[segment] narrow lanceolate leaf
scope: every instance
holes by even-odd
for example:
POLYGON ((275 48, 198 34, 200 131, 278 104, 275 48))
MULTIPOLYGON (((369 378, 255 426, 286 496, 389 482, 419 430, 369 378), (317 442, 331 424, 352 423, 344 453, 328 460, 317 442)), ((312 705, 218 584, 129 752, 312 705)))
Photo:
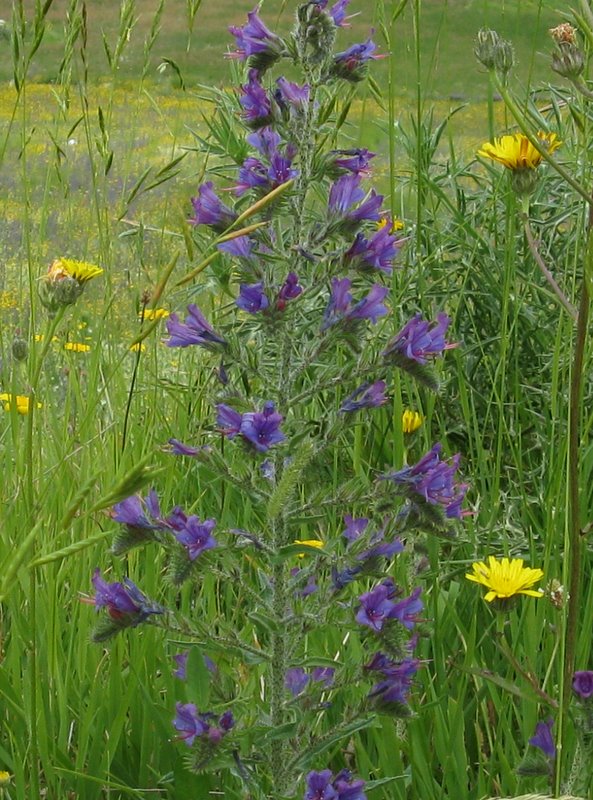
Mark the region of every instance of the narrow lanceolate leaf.
POLYGON ((371 726, 375 719, 374 715, 368 717, 359 719, 354 722, 341 726, 306 749, 291 763, 290 767, 296 769, 307 769, 309 765, 313 763, 316 757, 336 744, 340 741, 359 731, 371 726))

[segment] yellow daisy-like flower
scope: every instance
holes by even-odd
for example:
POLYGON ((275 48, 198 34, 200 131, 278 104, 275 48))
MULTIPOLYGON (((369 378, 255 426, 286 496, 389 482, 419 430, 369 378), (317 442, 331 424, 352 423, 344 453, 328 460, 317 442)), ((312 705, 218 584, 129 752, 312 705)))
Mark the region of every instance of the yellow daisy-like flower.
POLYGON ((543 571, 538 568, 528 568, 523 566, 523 559, 511 559, 504 557, 500 561, 492 556, 488 556, 488 566, 483 562, 472 563, 473 572, 465 575, 467 579, 482 585, 489 589, 484 599, 489 603, 498 598, 504 600, 520 594, 536 597, 544 596, 542 590, 535 590, 530 588, 543 577, 543 571))
MULTIPOLYGON (((529 170, 537 169, 542 160, 542 155, 532 144, 524 134, 519 133, 507 135, 495 139, 493 144, 489 142, 484 143, 477 155, 489 158, 502 164, 507 168, 514 171, 529 170)), ((537 136, 543 148, 550 154, 559 148, 561 144, 555 133, 546 134, 540 131, 537 136)))
POLYGON ((2 770, 0 770, 0 788, 8 786, 10 782, 11 778, 11 776, 9 772, 2 770))
MULTIPOLYGON (((30 399, 28 396, 12 395, 8 393, 0 393, 0 401, 2 404, 5 411, 9 412, 12 408, 12 404, 14 401, 17 413, 24 415, 29 413, 30 405, 30 399)), ((37 408, 41 408, 42 404, 38 402, 36 405, 37 408)))
POLYGON ((103 269, 95 265, 85 262, 64 258, 58 258, 52 262, 47 274, 46 279, 48 282, 53 283, 67 278, 71 278, 81 285, 83 285, 93 278, 97 277, 103 273, 103 269))
POLYGON ((64 349, 69 351, 76 352, 88 352, 91 350, 91 346, 83 343, 75 342, 64 342, 64 349))
MULTIPOLYGON (((319 549, 323 548, 324 545, 323 541, 315 539, 316 540, 300 540, 296 539, 298 540, 294 540, 293 544, 299 545, 303 545, 319 549)), ((297 556, 304 559, 305 553, 301 553, 297 556)))
MULTIPOLYGON (((157 308, 153 309, 145 308, 143 318, 146 321, 151 321, 160 319, 168 317, 171 313, 169 311, 163 308, 157 308)), ((139 317, 142 318, 142 314, 140 312, 139 317)))
POLYGON ((138 343, 138 342, 130 346, 130 351, 135 352, 145 352, 146 350, 146 346, 142 343, 138 343))
POLYGON ((423 424, 423 417, 418 412, 407 409, 403 412, 402 421, 402 429, 405 434, 410 434, 417 430, 423 424))

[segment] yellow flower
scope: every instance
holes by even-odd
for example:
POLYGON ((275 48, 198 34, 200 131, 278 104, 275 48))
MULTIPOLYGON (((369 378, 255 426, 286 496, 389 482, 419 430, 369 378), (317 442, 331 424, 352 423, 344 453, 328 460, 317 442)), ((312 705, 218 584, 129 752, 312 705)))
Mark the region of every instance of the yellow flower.
MULTIPOLYGON (((5 411, 9 412, 11 409, 11 404, 14 400, 17 413, 24 415, 28 413, 30 408, 30 398, 27 396, 13 395, 6 393, 0 393, 0 399, 5 411)), ((36 405, 37 408, 41 408, 42 404, 38 402, 36 405)))
POLYGON ((64 349, 74 352, 88 352, 91 350, 91 346, 83 343, 75 342, 65 342, 64 345, 64 349))
MULTIPOLYGON (((319 540, 298 540, 298 539, 293 542, 296 545, 303 545, 314 548, 321 549, 324 545, 323 541, 319 540)), ((302 559, 305 555, 305 553, 301 553, 297 556, 302 559)))
MULTIPOLYGON (((510 135, 505 135, 494 140, 494 144, 486 141, 478 152, 478 155, 489 158, 503 164, 506 168, 516 171, 537 169, 542 160, 542 156, 525 135, 521 133, 510 135)), ((543 149, 552 154, 561 144, 555 133, 547 134, 540 131, 537 136, 543 149)))
POLYGON ((100 275, 103 273, 103 269, 89 263, 65 258, 58 258, 52 262, 46 277, 46 280, 52 283, 68 278, 75 280, 78 284, 83 285, 91 279, 100 275))
POLYGON ((464 575, 469 580, 481 584, 489 590, 485 596, 486 602, 492 602, 495 598, 504 599, 512 598, 516 595, 521 594, 537 597, 543 596, 543 591, 529 588, 543 577, 543 570, 523 567, 523 559, 514 559, 502 558, 499 562, 494 556, 488 556, 488 566, 483 562, 477 562, 472 564, 473 573, 464 575))
POLYGON ((138 343, 138 342, 132 345, 131 345, 129 349, 134 352, 145 352, 146 350, 146 346, 142 343, 138 343))
POLYGON ((11 776, 9 772, 2 770, 0 770, 0 788, 8 786, 9 782, 10 782, 11 776))
MULTIPOLYGON (((153 309, 145 308, 143 317, 145 321, 149 321, 156 320, 168 317, 171 313, 169 311, 163 308, 157 308, 153 309)), ((138 317, 142 318, 142 313, 140 313, 138 317)))
POLYGON ((377 228, 382 230, 391 220, 390 231, 388 231, 392 234, 403 229, 404 229, 405 225, 403 221, 397 218, 390 220, 387 216, 383 216, 377 223, 377 228))
POLYGON ((405 434, 410 434, 417 430, 423 424, 423 417, 418 412, 407 409, 403 412, 402 421, 402 429, 405 434))

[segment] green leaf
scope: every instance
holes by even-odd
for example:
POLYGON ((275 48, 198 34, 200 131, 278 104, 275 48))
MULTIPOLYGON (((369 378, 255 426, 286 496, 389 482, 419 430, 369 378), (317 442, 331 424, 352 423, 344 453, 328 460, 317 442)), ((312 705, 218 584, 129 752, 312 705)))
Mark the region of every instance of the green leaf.
POLYGON ((212 676, 205 663, 203 652, 199 646, 193 645, 189 651, 186 667, 187 685, 190 695, 195 701, 200 710, 207 710, 209 706, 211 679, 212 676))

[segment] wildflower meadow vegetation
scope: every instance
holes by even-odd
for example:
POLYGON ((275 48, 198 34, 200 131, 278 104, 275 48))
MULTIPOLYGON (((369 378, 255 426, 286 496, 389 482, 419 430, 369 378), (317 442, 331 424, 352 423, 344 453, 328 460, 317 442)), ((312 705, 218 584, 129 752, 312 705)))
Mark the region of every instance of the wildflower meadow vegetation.
POLYGON ((129 0, 99 8, 89 0, 16 0, 0 27, 0 464, 0 798, 225 798, 241 800, 593 799, 592 494, 590 294, 593 289, 593 85, 589 78, 593 10, 588 0, 557 12, 552 3, 483 3, 444 21, 442 4, 407 0, 320 0, 248 6, 162 0, 148 8, 129 0), (453 32, 460 62, 449 74, 467 88, 438 101, 432 71, 440 49, 451 57, 453 32))

